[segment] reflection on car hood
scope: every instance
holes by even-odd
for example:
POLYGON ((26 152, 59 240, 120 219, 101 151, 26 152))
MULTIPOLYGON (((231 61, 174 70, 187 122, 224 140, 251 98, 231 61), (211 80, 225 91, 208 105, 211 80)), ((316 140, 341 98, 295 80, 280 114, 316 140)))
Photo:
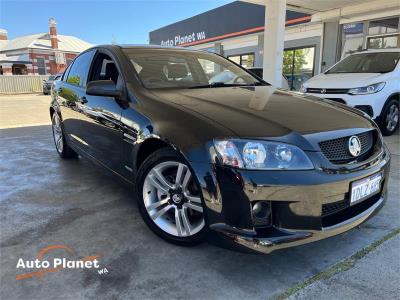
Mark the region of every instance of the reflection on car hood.
POLYGON ((320 74, 312 78, 305 83, 305 87, 318 88, 353 88, 365 86, 376 83, 380 82, 385 81, 386 74, 374 73, 338 73, 336 74, 320 74))
POLYGON ((314 97, 292 92, 280 90, 270 86, 261 86, 257 87, 232 87, 216 88, 169 90, 153 90, 153 94, 161 101, 183 107, 182 113, 189 110, 209 119, 229 129, 240 137, 275 137, 282 136, 295 132, 302 135, 350 128, 371 128, 371 122, 352 109, 339 105, 335 105, 330 102, 314 97))

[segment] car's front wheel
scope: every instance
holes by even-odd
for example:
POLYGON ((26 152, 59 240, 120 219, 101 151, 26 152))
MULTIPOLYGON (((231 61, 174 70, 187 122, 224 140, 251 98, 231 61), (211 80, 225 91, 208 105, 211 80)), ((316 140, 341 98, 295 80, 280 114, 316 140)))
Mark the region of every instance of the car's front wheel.
POLYGON ((382 113, 380 117, 380 124, 381 130, 383 135, 387 136, 391 135, 398 129, 399 125, 399 100, 395 99, 390 99, 385 105, 382 111, 382 113))
POLYGON ((151 230, 164 239, 168 241, 179 245, 188 246, 194 245, 203 241, 205 236, 205 225, 204 214, 199 185, 192 172, 187 162, 174 151, 166 148, 163 148, 155 152, 147 158, 139 168, 136 187, 139 207, 142 217, 151 230))
POLYGON ((52 116, 52 128, 53 138, 55 145, 57 151, 61 158, 67 159, 71 158, 75 158, 78 156, 76 152, 67 144, 62 126, 62 122, 60 117, 59 116, 55 111, 52 116))

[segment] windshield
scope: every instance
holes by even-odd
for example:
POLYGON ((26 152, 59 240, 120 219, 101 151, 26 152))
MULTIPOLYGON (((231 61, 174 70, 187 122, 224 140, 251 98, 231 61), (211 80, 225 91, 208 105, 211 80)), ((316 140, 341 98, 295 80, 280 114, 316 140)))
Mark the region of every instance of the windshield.
POLYGON ((168 88, 202 88, 211 87, 238 86, 260 85, 265 83, 260 81, 239 67, 228 60, 214 54, 191 51, 160 49, 123 49, 133 65, 141 80, 144 86, 149 89, 168 88))
POLYGON ((342 73, 385 73, 393 71, 397 64, 399 60, 400 56, 400 52, 375 52, 377 53, 372 53, 354 54, 349 56, 337 64, 327 72, 327 74, 342 73))

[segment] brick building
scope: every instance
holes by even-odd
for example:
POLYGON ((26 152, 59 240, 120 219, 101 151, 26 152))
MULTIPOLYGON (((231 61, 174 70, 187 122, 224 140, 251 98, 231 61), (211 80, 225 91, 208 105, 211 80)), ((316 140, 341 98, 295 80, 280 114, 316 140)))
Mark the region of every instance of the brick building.
POLYGON ((49 21, 49 32, 30 35, 19 37, 8 41, 6 30, 0 28, 0 75, 42 75, 55 74, 63 71, 79 53, 92 46, 91 44, 76 37, 57 34, 56 23, 52 17, 49 21))

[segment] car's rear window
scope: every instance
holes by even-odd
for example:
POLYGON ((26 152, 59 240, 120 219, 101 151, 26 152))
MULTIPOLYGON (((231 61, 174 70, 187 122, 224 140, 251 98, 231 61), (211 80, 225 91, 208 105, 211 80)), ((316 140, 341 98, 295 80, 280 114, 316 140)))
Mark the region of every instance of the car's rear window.
POLYGON ((342 73, 385 73, 393 71, 397 64, 400 58, 400 52, 373 52, 375 53, 370 53, 354 54, 349 56, 337 64, 327 72, 327 74, 342 73))

